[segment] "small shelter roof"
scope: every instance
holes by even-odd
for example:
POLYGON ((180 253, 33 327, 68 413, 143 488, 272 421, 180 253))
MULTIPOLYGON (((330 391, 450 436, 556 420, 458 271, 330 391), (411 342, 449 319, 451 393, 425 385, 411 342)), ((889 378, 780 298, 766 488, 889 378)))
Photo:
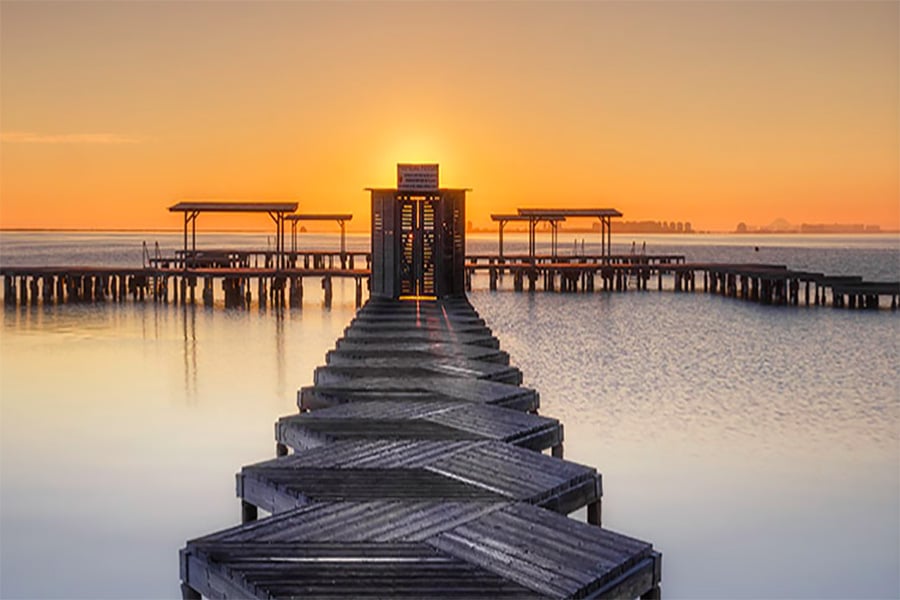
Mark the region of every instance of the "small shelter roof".
POLYGON ((329 221, 333 220, 342 221, 340 220, 347 221, 352 220, 353 214, 291 214, 286 217, 286 220, 293 221, 329 221))
MULTIPOLYGON (((494 221, 504 222, 508 221, 523 222, 530 221, 533 217, 522 215, 505 215, 491 214, 491 219, 494 221)), ((541 216, 542 220, 553 221, 563 221, 567 219, 562 216, 551 216, 545 217, 541 216)))
POLYGON ((555 217, 596 217, 600 218, 609 217, 623 217, 622 213, 615 209, 607 208, 571 209, 526 208, 517 209, 519 215, 525 217, 540 217, 544 218, 555 217))
POLYGON ((431 190, 404 190, 395 188, 367 187, 363 190, 371 192, 397 192, 406 195, 414 196, 431 194, 443 192, 469 192, 473 190, 470 188, 449 188, 443 187, 431 190))
POLYGON ((188 201, 178 203, 168 208, 169 212, 230 212, 291 213, 297 210, 298 202, 234 202, 212 201, 188 201))

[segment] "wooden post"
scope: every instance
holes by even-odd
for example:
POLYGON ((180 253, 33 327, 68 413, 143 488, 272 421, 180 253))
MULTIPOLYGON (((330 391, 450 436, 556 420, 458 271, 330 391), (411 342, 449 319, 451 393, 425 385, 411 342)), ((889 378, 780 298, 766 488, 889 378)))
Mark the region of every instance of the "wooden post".
POLYGON ((241 500, 241 513, 242 523, 246 523, 251 522, 257 520, 258 516, 258 510, 256 506, 244 500, 241 500))
POLYGON ((661 593, 660 586, 657 584, 649 590, 640 596, 640 600, 661 600, 661 593))
POLYGON ((602 501, 599 499, 587 505, 587 523, 601 527, 602 525, 602 501))
POLYGON ((361 307, 362 303, 363 288, 362 281, 362 277, 355 277, 355 307, 357 308, 361 307))
POLYGON ((326 275, 322 280, 321 286, 324 291, 324 303, 325 307, 330 308, 332 304, 333 293, 332 284, 332 279, 330 275, 326 275))
POLYGON ((213 283, 212 278, 207 276, 203 278, 203 284, 202 297, 204 306, 208 308, 213 306, 214 293, 213 292, 213 283))
POLYGON ((260 310, 265 310, 267 306, 267 294, 265 278, 264 276, 258 276, 258 305, 260 310))
POLYGON ((15 278, 8 275, 4 277, 4 302, 6 306, 14 306, 16 302, 15 293, 16 295, 15 278))

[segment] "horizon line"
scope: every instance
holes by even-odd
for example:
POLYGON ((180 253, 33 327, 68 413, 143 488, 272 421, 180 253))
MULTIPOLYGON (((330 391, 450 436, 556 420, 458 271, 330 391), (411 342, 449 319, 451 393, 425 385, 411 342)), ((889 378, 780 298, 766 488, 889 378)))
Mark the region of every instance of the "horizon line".
MULTIPOLYGON (((732 235, 741 236, 764 235, 808 235, 812 236, 831 235, 867 235, 894 234, 900 233, 900 229, 881 229, 873 231, 835 232, 804 232, 796 230, 789 231, 761 230, 754 230, 743 232, 732 230, 693 230, 689 232, 643 232, 621 231, 620 234, 669 235, 679 236, 692 235, 732 235)), ((39 227, 6 227, 0 226, 0 233, 7 232, 28 232, 37 233, 41 232, 104 233, 184 233, 183 228, 115 228, 39 227)), ((243 233, 265 234, 270 235, 274 233, 267 229, 210 229, 204 230, 200 234, 243 233)), ((337 231, 304 231, 305 234, 325 234, 340 235, 337 231)), ((477 231, 467 231, 467 233, 489 234, 497 231, 477 227, 477 231)), ((371 234, 371 229, 365 230, 348 230, 347 234, 371 234)), ((565 230, 575 233, 596 233, 590 230, 572 230, 565 230)), ((527 233, 527 230, 511 230, 506 233, 527 233)), ((286 237, 291 234, 285 233, 286 237)))

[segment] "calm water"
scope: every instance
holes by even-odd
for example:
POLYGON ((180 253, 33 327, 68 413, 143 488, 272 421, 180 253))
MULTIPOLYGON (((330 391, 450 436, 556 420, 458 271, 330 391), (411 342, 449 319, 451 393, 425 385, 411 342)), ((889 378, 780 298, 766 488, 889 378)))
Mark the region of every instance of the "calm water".
MULTIPOLYGON (((900 586, 900 314, 764 307, 717 297, 656 292, 582 296, 485 291, 486 282, 476 279, 471 299, 542 398, 543 412, 566 423, 566 458, 596 466, 604 474, 604 525, 652 541, 664 554, 664 594, 680 598, 897 598, 900 586)), ((137 305, 74 306, 4 310, 0 341, 0 597, 153 598, 178 596, 177 551, 186 540, 238 522, 233 475, 242 465, 273 456, 273 423, 278 416, 296 411, 295 389, 311 382, 312 373, 354 314, 352 284, 336 286, 334 307, 324 310, 318 284, 306 283, 303 309, 283 313, 137 305)), ((680 252, 695 260, 746 260, 884 279, 900 279, 900 241, 895 236, 747 238, 637 236, 653 252, 680 252)), ((166 249, 181 247, 179 234, 4 234, 0 234, 0 263, 141 264, 141 240, 158 241, 166 249)), ((266 235, 224 235, 200 238, 201 246, 266 247, 266 235)), ((302 246, 337 247, 336 236, 301 235, 302 246)), ((475 235, 469 241, 473 251, 494 250, 494 236, 475 235)), ((614 250, 628 251, 632 240, 624 235, 614 250)), ((366 236, 354 236, 350 247, 366 247, 366 236)), ((561 252, 569 253, 572 240, 560 235, 561 252)), ((525 240, 507 237, 507 252, 525 240)))

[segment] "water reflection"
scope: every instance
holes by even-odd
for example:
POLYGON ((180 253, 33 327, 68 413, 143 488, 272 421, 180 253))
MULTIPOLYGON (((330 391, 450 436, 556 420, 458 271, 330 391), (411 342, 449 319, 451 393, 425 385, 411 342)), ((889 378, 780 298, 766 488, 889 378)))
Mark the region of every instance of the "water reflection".
POLYGON ((275 333, 274 340, 275 344, 276 376, 276 389, 279 396, 287 394, 286 361, 285 334, 285 307, 274 307, 275 315, 275 333))
MULTIPOLYGON (((665 553, 664 592, 668 597, 899 597, 900 513, 900 321, 895 314, 824 310, 783 310, 697 294, 522 294, 482 292, 472 293, 472 301, 542 398, 542 412, 565 423, 567 458, 597 467, 604 474, 606 526, 652 541, 665 553)), ((296 412, 295 389, 306 385, 355 312, 353 282, 335 286, 332 309, 323 309, 320 288, 307 282, 303 310, 236 311, 133 303, 5 309, 0 347, 0 597, 122 598, 178 596, 177 551, 187 539, 238 523, 240 509, 234 495, 234 473, 243 465, 272 457, 272 422, 281 415, 296 412)))
POLYGON ((475 292, 471 299, 524 374, 526 383, 541 391, 542 413, 559 418, 565 423, 567 458, 596 466, 604 475, 605 525, 652 541, 665 553, 664 588, 669 597, 745 598, 774 597, 896 597, 900 591, 900 325, 896 314, 823 310, 797 311, 732 302, 725 298, 674 294, 563 295, 475 292))
POLYGON ((184 388, 186 392, 186 397, 189 403, 195 403, 197 392, 197 347, 196 324, 196 306, 192 305, 183 304, 181 313, 183 325, 184 354, 184 388))
POLYGON ((272 457, 272 424, 280 416, 296 412, 295 390, 310 382, 312 374, 354 313, 352 305, 339 300, 327 315, 312 295, 303 311, 257 312, 146 304, 68 305, 64 307, 3 311, 0 347, 0 598, 157 598, 178 596, 177 550, 187 539, 238 523, 240 506, 234 495, 234 474, 242 465, 272 457), (53 575, 47 576, 48 557, 52 557, 53 575))

